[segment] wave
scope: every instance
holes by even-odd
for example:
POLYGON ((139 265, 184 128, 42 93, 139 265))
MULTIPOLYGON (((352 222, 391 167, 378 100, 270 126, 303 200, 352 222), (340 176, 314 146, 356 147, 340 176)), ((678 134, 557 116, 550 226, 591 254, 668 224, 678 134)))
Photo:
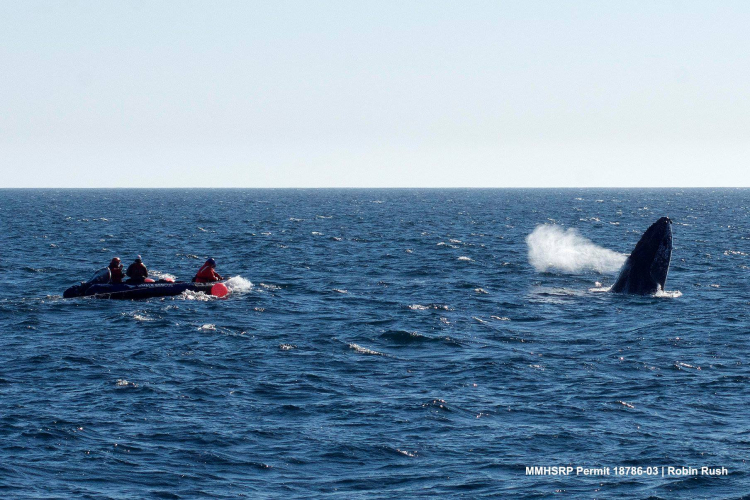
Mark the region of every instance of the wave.
POLYGON ((154 279, 157 280, 162 279, 166 279, 177 280, 177 277, 174 275, 169 273, 163 272, 156 270, 150 269, 149 272, 149 276, 154 279))
POLYGON ((201 292, 197 292, 189 290, 184 290, 180 295, 175 298, 177 299, 195 301, 209 301, 217 298, 212 295, 201 292))
MULTIPOLYGON (((667 290, 662 290, 659 286, 659 289, 650 296, 660 298, 678 298, 682 296, 682 292, 678 290, 671 291, 667 290)), ((594 288, 589 288, 589 292, 598 293, 605 293, 611 290, 612 286, 603 286, 600 282, 596 282, 594 288)))
POLYGON ((653 295, 654 297, 663 298, 678 298, 682 296, 682 292, 678 290, 671 291, 667 290, 662 290, 660 287, 660 289, 656 291, 653 295))
POLYGON ((572 228, 565 230, 556 225, 544 224, 536 227, 532 233, 527 236, 528 254, 530 264, 539 272, 546 272, 552 270, 568 273, 574 273, 584 271, 595 271, 601 273, 609 273, 616 272, 622 265, 627 257, 626 255, 598 246, 578 233, 576 229, 572 228))
POLYGON ((386 339, 400 343, 428 342, 436 340, 432 338, 421 334, 417 332, 398 330, 388 330, 380 335, 381 338, 386 339))
MULTIPOLYGON (((251 290, 254 285, 248 280, 240 276, 234 276, 225 281, 225 283, 231 294, 240 294, 251 290)), ((209 293, 199 292, 189 290, 185 290, 178 296, 175 298, 178 299, 192 301, 200 301, 204 302, 213 300, 217 298, 209 293)))
POLYGON ((404 345, 408 345, 430 343, 446 343, 452 345, 461 345, 456 339, 446 336, 431 337, 414 331, 396 330, 387 330, 380 335, 381 339, 387 340, 396 344, 404 345))
POLYGON ((408 306, 409 309, 414 310, 427 310, 432 309, 449 311, 450 309, 448 305, 434 304, 425 305, 417 304, 413 304, 408 306))
POLYGON ((225 283, 230 292, 234 293, 238 293, 250 291, 253 287, 252 282, 240 276, 233 276, 228 279, 225 283))
POLYGON ((377 355, 384 356, 385 354, 377 351, 366 348, 355 343, 352 343, 348 345, 348 347, 361 354, 377 355))

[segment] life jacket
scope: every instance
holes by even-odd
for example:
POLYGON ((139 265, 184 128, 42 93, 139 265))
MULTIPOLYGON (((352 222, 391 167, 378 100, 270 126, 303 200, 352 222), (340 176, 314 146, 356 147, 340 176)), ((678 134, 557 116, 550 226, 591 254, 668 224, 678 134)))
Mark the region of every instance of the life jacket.
POLYGON ((210 282, 219 281, 223 278, 206 262, 199 270, 195 277, 193 278, 193 282, 210 282))
POLYGON ((110 283, 117 284, 122 283, 123 276, 123 267, 121 266, 109 267, 111 276, 110 283))

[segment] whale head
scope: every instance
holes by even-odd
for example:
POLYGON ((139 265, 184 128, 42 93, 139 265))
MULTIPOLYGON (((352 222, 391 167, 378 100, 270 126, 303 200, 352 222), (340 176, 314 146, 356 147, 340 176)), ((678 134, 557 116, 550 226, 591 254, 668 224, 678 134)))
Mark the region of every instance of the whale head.
POLYGON ((664 289, 671 259, 672 245, 672 221, 667 217, 662 217, 650 226, 639 240, 634 249, 621 268, 619 276, 610 291, 617 293, 641 294, 643 295, 652 294, 664 289))

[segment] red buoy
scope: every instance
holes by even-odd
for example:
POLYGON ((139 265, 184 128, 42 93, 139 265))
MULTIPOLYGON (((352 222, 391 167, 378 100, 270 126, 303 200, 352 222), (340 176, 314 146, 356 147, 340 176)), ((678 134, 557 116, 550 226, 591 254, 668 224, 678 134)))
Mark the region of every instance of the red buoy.
POLYGON ((211 291, 211 295, 219 297, 224 297, 229 293, 229 289, 228 288, 225 284, 221 283, 217 283, 212 286, 211 291))

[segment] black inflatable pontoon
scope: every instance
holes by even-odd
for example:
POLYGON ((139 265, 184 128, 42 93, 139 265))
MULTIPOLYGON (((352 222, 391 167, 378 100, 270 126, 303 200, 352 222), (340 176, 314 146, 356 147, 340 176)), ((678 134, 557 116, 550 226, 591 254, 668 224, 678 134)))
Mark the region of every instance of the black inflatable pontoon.
POLYGON ((94 296, 98 298, 115 299, 125 299, 130 300, 179 295, 185 291, 202 292, 209 295, 215 283, 175 282, 161 280, 151 283, 141 283, 137 284, 127 283, 114 284, 110 283, 110 271, 106 268, 97 272, 91 280, 71 287, 64 291, 63 298, 70 298, 88 296, 94 296))

